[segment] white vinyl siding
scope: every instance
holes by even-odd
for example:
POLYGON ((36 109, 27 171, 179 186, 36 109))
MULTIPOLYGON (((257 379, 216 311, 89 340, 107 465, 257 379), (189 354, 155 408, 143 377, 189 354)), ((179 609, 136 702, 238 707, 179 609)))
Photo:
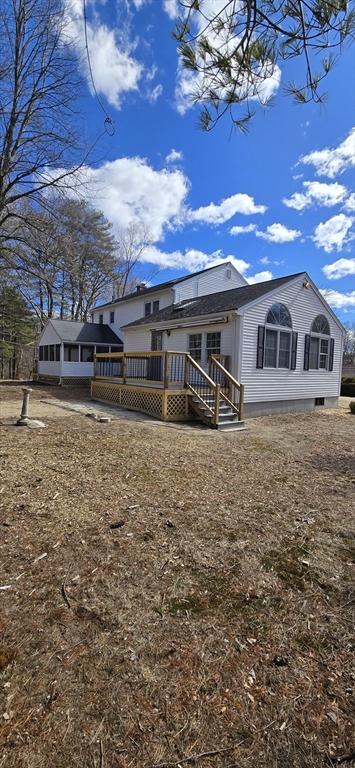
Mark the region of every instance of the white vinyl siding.
POLYGON ((145 304, 150 303, 152 308, 154 301, 159 301, 159 308, 162 309, 172 304, 173 298, 173 293, 169 288, 146 295, 142 294, 122 302, 114 303, 105 308, 94 310, 92 317, 94 323, 98 323, 100 314, 103 314, 103 323, 108 324, 123 342, 125 333, 122 329, 123 326, 145 316, 145 304), (114 310, 114 323, 110 323, 110 314, 114 310))
POLYGON ((203 274, 194 276, 175 285, 175 297, 174 302, 177 303, 187 299, 219 292, 247 285, 245 278, 230 264, 219 265, 203 274))
POLYGON ((312 287, 303 288, 303 276, 282 288, 272 295, 267 296, 257 304, 244 310, 242 324, 243 332, 241 365, 239 373, 240 379, 245 386, 245 402, 262 402, 321 397, 337 397, 340 390, 340 377, 342 354, 342 332, 330 312, 328 312, 312 287), (296 369, 265 367, 261 369, 256 369, 257 336, 259 324, 264 326, 268 310, 276 302, 283 302, 291 314, 293 331, 298 333, 296 369), (333 371, 323 370, 304 370, 304 351, 305 335, 310 334, 312 322, 318 314, 324 314, 330 323, 330 334, 334 341, 334 356, 333 371))

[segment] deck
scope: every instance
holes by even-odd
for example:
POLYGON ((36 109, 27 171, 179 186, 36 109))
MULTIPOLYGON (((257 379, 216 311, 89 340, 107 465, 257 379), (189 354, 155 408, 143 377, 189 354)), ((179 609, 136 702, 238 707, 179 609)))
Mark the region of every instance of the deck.
POLYGON ((228 360, 225 356, 212 356, 209 360, 208 373, 187 352, 164 351, 95 354, 94 377, 91 382, 91 397, 96 400, 115 404, 124 408, 135 410, 154 416, 165 421, 184 421, 198 417, 216 429, 227 415, 232 416, 234 421, 242 421, 243 386, 232 377, 227 368, 228 360))

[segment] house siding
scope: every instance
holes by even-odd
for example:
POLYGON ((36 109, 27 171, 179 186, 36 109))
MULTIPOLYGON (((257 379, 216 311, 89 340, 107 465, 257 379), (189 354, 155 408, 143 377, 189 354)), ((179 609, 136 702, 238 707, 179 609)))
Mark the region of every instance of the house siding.
POLYGON ((305 278, 301 277, 275 293, 266 297, 259 303, 245 310, 242 323, 242 358, 240 362, 240 378, 245 387, 245 403, 313 399, 319 397, 338 397, 340 388, 343 336, 341 330, 312 287, 305 289, 302 284, 305 278), (257 333, 259 325, 264 325, 268 309, 276 302, 285 303, 291 314, 293 331, 298 332, 298 341, 296 370, 272 369, 268 368, 256 369, 257 333), (305 334, 310 333, 311 325, 317 314, 323 314, 328 318, 331 335, 334 339, 334 356, 333 371, 303 370, 305 334))
POLYGON ((149 302, 153 303, 153 301, 159 300, 159 308, 162 309, 172 304, 172 291, 168 289, 161 291, 157 290, 157 292, 135 297, 124 302, 115 303, 104 309, 93 310, 92 317, 94 323, 99 323, 99 316, 103 314, 103 323, 109 325, 116 334, 125 342, 125 331, 121 328, 127 324, 143 317, 145 313, 145 304, 149 302), (110 312, 115 311, 115 322, 110 324, 110 312))
POLYGON ((230 264, 223 264, 200 275, 194 276, 189 279, 177 284, 174 289, 174 304, 187 299, 206 295, 244 286, 248 283, 239 272, 230 264), (228 278, 228 272, 229 270, 232 275, 228 278))
POLYGON ((43 330, 38 343, 40 347, 42 346, 61 343, 61 340, 57 333, 49 320, 43 330))

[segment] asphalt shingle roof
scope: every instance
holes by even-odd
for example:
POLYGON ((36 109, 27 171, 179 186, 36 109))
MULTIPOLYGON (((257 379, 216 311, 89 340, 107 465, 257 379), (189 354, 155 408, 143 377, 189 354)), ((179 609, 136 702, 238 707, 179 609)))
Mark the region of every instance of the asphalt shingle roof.
POLYGON ((173 286, 179 283, 194 277, 205 273, 221 265, 220 264, 180 277, 152 286, 146 288, 142 288, 124 296, 96 306, 92 311, 95 311, 130 299, 137 298, 137 296, 144 296, 173 286))
POLYGON ((122 327, 127 328, 149 324, 149 325, 160 322, 176 320, 213 314, 226 311, 236 310, 268 293, 293 279, 298 275, 304 273, 298 273, 264 282, 245 286, 186 300, 178 304, 171 305, 146 317, 141 318, 122 327))
POLYGON ((56 332, 63 342, 78 343, 96 343, 122 345, 122 341, 116 334, 109 325, 103 324, 54 319, 50 321, 56 332))

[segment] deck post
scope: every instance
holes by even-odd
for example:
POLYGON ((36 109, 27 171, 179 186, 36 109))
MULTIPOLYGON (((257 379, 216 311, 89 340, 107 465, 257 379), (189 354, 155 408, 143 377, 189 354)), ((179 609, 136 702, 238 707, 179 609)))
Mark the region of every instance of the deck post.
POLYGON ((185 352, 184 357, 184 388, 187 388, 188 382, 188 356, 185 352))
POLYGON ((165 350, 164 355, 164 359, 163 380, 163 384, 164 390, 168 389, 169 383, 169 372, 168 368, 169 360, 169 352, 165 350))
POLYGON ((214 405, 215 407, 214 422, 215 426, 217 426, 219 419, 219 412, 220 392, 220 385, 216 383, 215 392, 215 401, 214 405))
POLYGON ((126 382, 126 359, 125 354, 123 354, 122 361, 122 383, 125 384, 126 382))
POLYGON ((242 383, 240 386, 239 405, 239 419, 240 421, 243 420, 244 397, 244 386, 242 383))

